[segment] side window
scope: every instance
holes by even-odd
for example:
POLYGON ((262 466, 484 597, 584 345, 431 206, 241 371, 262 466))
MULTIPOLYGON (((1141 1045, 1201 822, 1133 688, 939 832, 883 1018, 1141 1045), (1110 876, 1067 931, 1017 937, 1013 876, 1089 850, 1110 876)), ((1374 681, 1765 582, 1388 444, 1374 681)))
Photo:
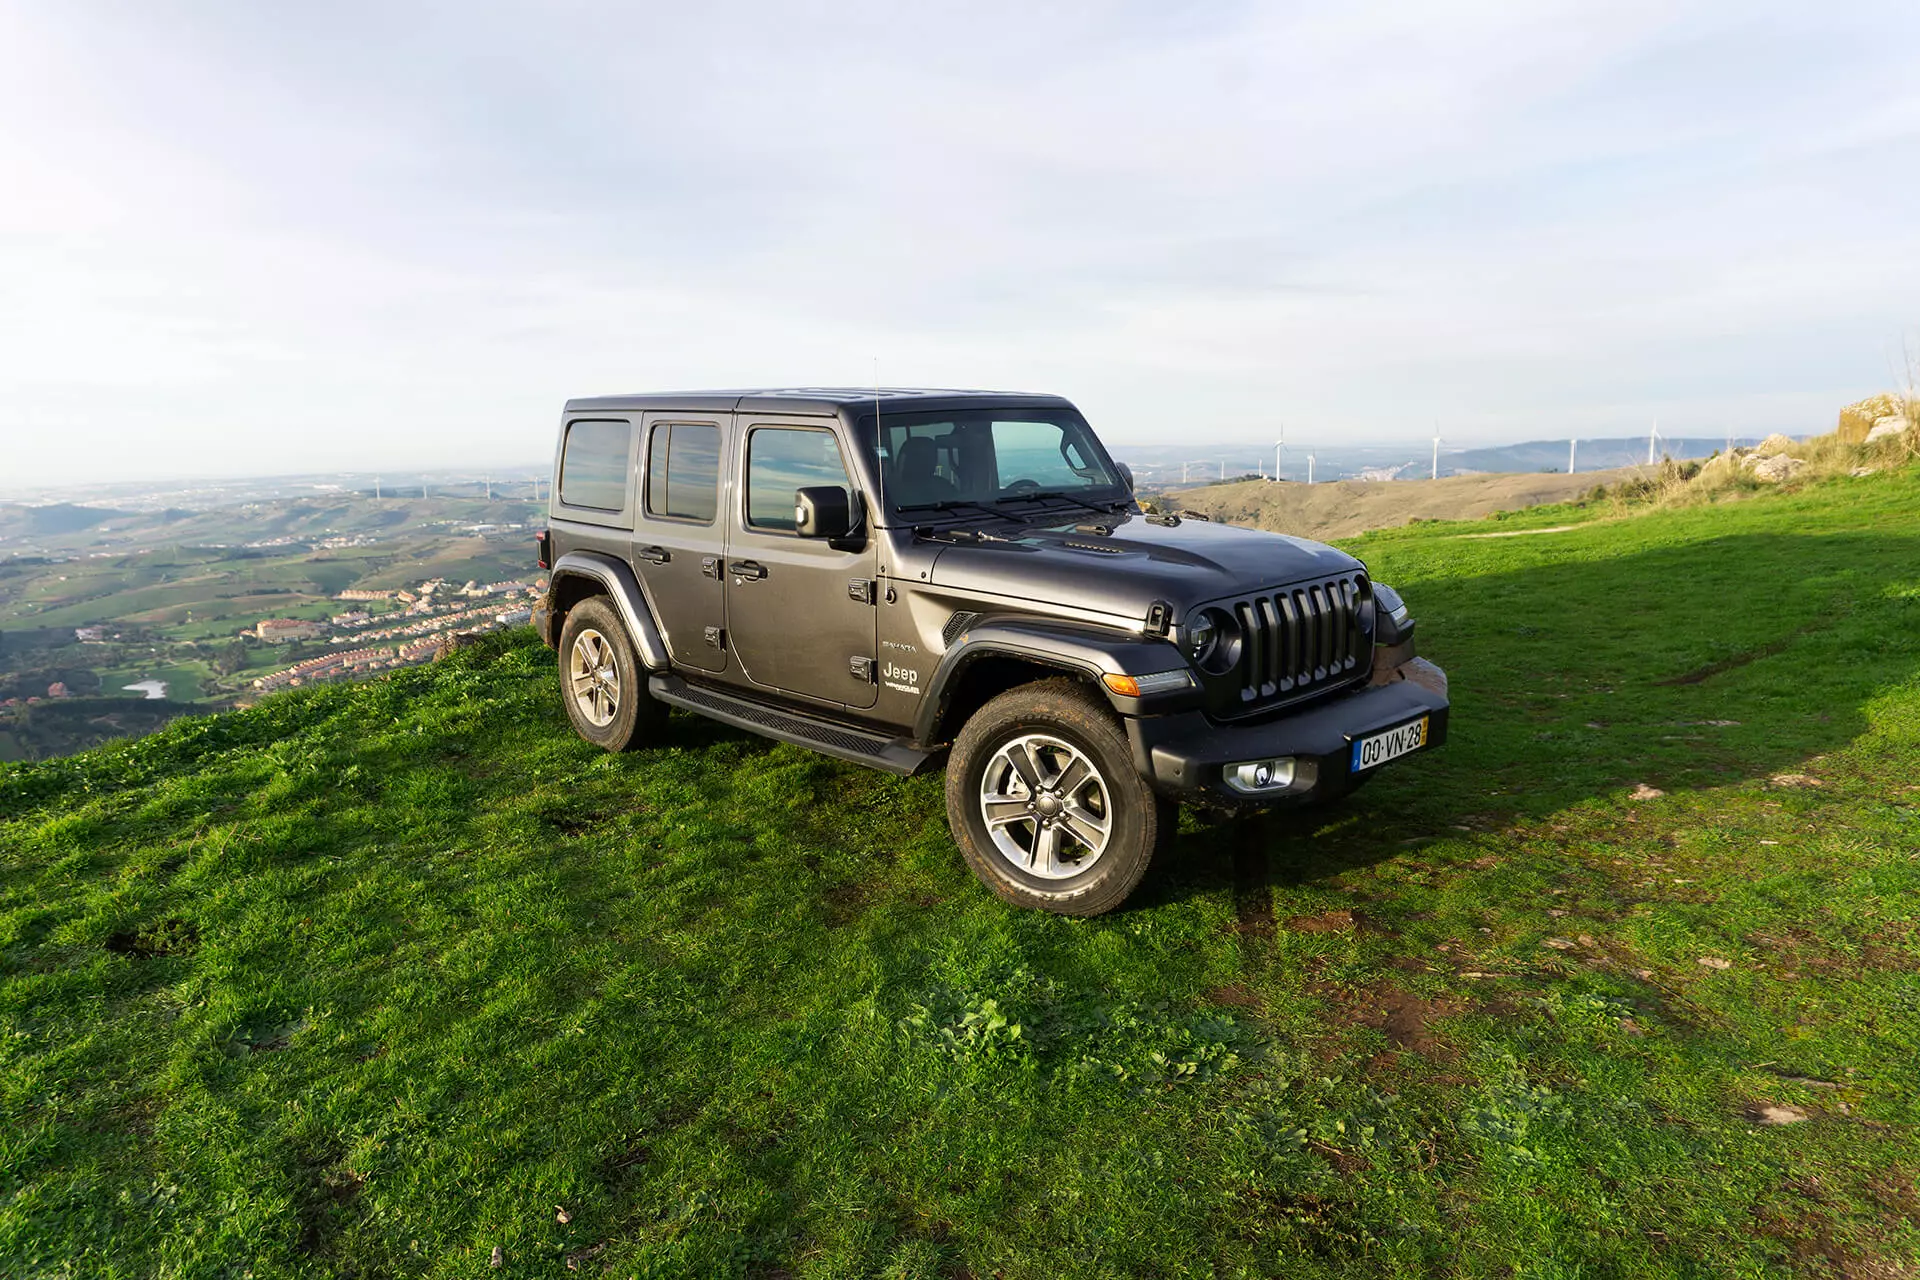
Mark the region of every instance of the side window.
POLYGON ((656 424, 650 436, 645 489, 645 508, 647 515, 712 523, 717 513, 721 439, 719 428, 710 424, 656 424))
POLYGON ((795 490, 802 487, 834 485, 852 489, 833 433, 819 428, 755 428, 748 436, 747 485, 747 524, 752 528, 776 531, 792 531, 795 527, 795 490))
POLYGON ((560 480, 560 499, 563 504, 616 512, 626 508, 632 429, 627 421, 595 420, 575 420, 568 425, 562 456, 560 480))

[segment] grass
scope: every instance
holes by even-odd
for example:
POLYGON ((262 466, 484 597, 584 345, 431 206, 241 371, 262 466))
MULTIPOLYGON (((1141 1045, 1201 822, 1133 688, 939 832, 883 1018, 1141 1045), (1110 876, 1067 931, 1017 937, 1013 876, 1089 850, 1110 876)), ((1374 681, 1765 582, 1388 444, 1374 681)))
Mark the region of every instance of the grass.
POLYGON ((609 758, 568 734, 548 652, 521 638, 365 685, 302 691, 72 759, 0 768, 0 1268, 8 1276, 604 1276, 1911 1275, 1919 1271, 1920 667, 1920 473, 1909 469, 1725 505, 1664 510, 1513 539, 1461 534, 1571 522, 1568 517, 1412 527, 1350 544, 1415 604, 1424 649, 1454 677, 1454 739, 1327 811, 1213 826, 1193 819, 1127 911, 1085 922, 1006 910, 968 878, 945 830, 939 777, 893 780, 678 716, 660 749, 609 758), (1804 1123, 1760 1124, 1765 1105, 1799 1108, 1804 1123))

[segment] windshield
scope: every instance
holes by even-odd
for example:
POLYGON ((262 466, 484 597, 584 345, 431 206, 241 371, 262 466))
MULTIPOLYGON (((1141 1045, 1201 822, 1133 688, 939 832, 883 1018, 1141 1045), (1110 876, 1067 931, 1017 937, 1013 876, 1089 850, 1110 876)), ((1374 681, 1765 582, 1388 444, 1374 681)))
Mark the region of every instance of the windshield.
POLYGON ((1004 408, 932 413, 881 414, 876 439, 886 504, 892 511, 927 511, 949 506, 979 514, 978 508, 1057 498, 1084 500, 1091 496, 1113 503, 1128 496, 1117 472, 1086 422, 1073 410, 1004 408))

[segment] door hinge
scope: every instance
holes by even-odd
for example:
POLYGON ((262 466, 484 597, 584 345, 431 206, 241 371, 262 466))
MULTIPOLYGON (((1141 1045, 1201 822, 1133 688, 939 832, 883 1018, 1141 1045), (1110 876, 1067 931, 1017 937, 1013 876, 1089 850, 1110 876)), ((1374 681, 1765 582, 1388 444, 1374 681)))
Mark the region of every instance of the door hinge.
POLYGON ((716 649, 724 649, 724 633, 723 628, 716 626, 705 626, 703 634, 704 641, 707 645, 716 649))
POLYGON ((847 589, 849 598, 856 602, 864 604, 873 604, 875 600, 875 584, 872 579, 856 578, 848 581, 847 589))
POLYGON ((851 657, 849 664, 850 675, 864 683, 872 683, 874 679, 876 660, 870 657, 851 657))
POLYGON ((701 571, 703 576, 715 579, 721 578, 721 557, 703 557, 701 563, 701 571))

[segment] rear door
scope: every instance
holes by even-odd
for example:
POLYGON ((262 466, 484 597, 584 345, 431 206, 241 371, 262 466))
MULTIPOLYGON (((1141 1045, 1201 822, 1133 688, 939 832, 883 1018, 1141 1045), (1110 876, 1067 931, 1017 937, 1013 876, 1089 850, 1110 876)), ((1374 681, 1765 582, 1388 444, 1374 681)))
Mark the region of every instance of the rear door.
POLYGON ((835 484, 847 488, 859 510, 871 510, 871 503, 855 486, 836 424, 830 419, 782 419, 741 414, 738 457, 731 466, 737 482, 728 517, 726 593, 731 644, 749 684, 759 688, 859 709, 873 706, 877 699, 877 611, 874 600, 878 544, 869 532, 857 549, 839 549, 824 540, 795 534, 794 495, 796 488, 835 484))
POLYGON ((724 634, 726 598, 721 574, 725 540, 720 487, 728 457, 732 415, 652 412, 643 415, 642 462, 632 539, 632 564, 675 664, 719 673, 727 664, 724 634))

